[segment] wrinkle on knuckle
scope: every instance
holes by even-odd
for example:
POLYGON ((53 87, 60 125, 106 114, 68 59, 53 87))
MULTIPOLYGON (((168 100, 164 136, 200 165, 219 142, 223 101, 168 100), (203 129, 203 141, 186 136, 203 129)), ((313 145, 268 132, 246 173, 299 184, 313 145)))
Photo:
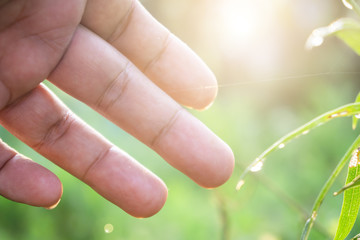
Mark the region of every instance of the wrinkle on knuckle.
POLYGON ((51 146, 55 144, 66 135, 75 120, 74 116, 73 115, 70 111, 68 111, 62 115, 57 119, 58 120, 53 122, 53 124, 49 125, 44 134, 42 138, 35 144, 34 144, 33 148, 39 151, 45 146, 51 146))
POLYGON ((2 161, 0 163, 0 172, 4 169, 9 162, 17 157, 18 155, 17 153, 13 153, 13 154, 6 158, 7 159, 2 159, 2 161))
POLYGON ((102 151, 95 157, 93 159, 86 169, 85 170, 83 174, 80 178, 81 181, 86 182, 87 179, 91 171, 95 168, 96 168, 96 165, 105 159, 107 159, 106 158, 113 148, 113 146, 109 146, 102 151))
POLYGON ((172 34, 168 31, 167 30, 166 36, 159 49, 159 50, 144 67, 142 71, 145 75, 147 71, 152 68, 152 66, 156 65, 156 64, 166 52, 172 40, 172 34))
POLYGON ((104 91, 99 95, 98 99, 95 104, 95 108, 105 112, 112 107, 115 103, 119 101, 119 100, 126 90, 128 85, 130 81, 129 72, 131 71, 132 65, 128 62, 127 62, 123 69, 119 72, 113 80, 109 82, 104 91))
POLYGON ((136 1, 134 0, 130 0, 129 8, 128 9, 122 18, 120 18, 119 22, 116 26, 113 31, 106 40, 111 44, 112 44, 118 40, 124 33, 128 28, 133 18, 133 14, 136 8, 136 1))
POLYGON ((12 96, 11 92, 7 86, 0 80, 0 112, 5 109, 9 105, 12 98, 12 96))
POLYGON ((60 53, 64 52, 66 48, 69 43, 70 38, 72 29, 70 31, 68 26, 61 26, 63 27, 58 27, 54 29, 48 30, 44 32, 35 34, 36 37, 47 46, 55 52, 59 52, 60 53))
POLYGON ((170 129, 172 128, 182 112, 184 111, 184 109, 180 107, 169 119, 160 130, 157 135, 154 136, 150 143, 150 147, 152 148, 159 143, 164 136, 166 136, 170 129))

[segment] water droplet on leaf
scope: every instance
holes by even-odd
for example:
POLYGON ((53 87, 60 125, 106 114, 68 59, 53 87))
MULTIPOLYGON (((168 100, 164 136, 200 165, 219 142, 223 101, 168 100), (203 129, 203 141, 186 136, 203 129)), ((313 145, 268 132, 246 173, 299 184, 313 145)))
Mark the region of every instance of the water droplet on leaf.
POLYGON ((256 161, 252 166, 250 170, 252 172, 257 172, 261 170, 264 164, 264 162, 263 164, 264 159, 257 159, 256 161))
POLYGON ((111 233, 113 230, 114 229, 112 224, 106 224, 104 227, 105 234, 106 233, 111 233))
POLYGON ((305 135, 309 133, 311 131, 308 130, 306 130, 301 133, 304 135, 305 135))
POLYGON ((339 114, 337 113, 335 113, 331 115, 330 114, 329 118, 334 118, 339 116, 339 114))
POLYGON ((314 211, 311 216, 311 220, 312 219, 315 221, 317 217, 317 213, 318 212, 314 211))
POLYGON ((285 146, 284 142, 283 144, 282 142, 278 147, 279 149, 283 149, 285 146))
POLYGON ((348 113, 348 111, 344 111, 338 114, 341 116, 346 116, 348 113))

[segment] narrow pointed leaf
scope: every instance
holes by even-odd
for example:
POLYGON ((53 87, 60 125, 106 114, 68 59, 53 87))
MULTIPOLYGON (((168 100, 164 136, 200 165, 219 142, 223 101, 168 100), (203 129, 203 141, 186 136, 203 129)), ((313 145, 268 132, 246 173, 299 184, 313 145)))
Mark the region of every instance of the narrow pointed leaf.
POLYGON ((324 38, 330 36, 334 35, 342 40, 360 56, 360 22, 350 18, 342 18, 332 23, 328 26, 315 29, 309 37, 306 43, 306 48, 309 49, 319 46, 324 42, 324 38))
POLYGON ((313 207, 311 216, 307 221, 305 225, 302 233, 301 240, 307 240, 310 234, 310 233, 315 221, 320 208, 327 194, 338 176, 343 168, 346 164, 350 158, 352 158, 354 152, 360 145, 360 136, 358 136, 351 146, 349 148, 332 173, 320 192, 315 202, 313 207))
POLYGON ((304 125, 293 131, 281 138, 272 145, 256 158, 245 170, 241 175, 239 180, 238 187, 239 183, 243 183, 245 176, 250 172, 260 171, 268 155, 277 150, 283 148, 293 139, 306 134, 313 129, 333 119, 340 117, 347 117, 355 115, 360 113, 360 102, 358 103, 352 103, 338 108, 323 114, 312 120, 304 125))
POLYGON ((347 188, 344 193, 343 203, 339 220, 338 226, 334 240, 342 240, 346 238, 350 232, 356 220, 358 213, 360 205, 360 188, 357 177, 360 175, 359 156, 359 150, 357 147, 354 151, 351 159, 349 165, 348 171, 348 175, 346 181, 346 187, 352 183, 352 187, 347 188))

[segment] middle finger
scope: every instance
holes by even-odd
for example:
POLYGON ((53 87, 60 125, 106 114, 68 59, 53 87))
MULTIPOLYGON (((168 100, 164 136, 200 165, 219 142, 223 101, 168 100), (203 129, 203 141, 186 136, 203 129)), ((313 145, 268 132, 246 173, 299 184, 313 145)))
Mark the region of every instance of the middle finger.
POLYGON ((208 106, 215 98, 217 91, 217 85, 216 80, 213 74, 198 56, 185 44, 172 34, 162 25, 155 19, 151 15, 137 0, 110 0, 106 1, 98 0, 88 0, 82 20, 82 24, 110 43, 138 67, 146 76, 178 102, 181 104, 198 109, 202 109, 208 106))
POLYGON ((147 145, 152 148, 173 166, 187 175, 200 185, 206 187, 215 187, 224 183, 231 175, 234 163, 232 151, 227 145, 198 120, 182 108, 171 98, 150 81, 126 58, 99 37, 83 27, 79 27, 74 36, 72 43, 62 61, 48 79, 73 96, 84 102, 147 145))

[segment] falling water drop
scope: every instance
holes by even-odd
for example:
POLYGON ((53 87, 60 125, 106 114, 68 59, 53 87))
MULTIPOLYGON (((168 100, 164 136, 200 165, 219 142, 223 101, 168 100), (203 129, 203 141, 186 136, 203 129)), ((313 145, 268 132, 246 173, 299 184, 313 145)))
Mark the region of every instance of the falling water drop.
POLYGON ((250 169, 251 172, 257 172, 261 170, 264 164, 264 162, 263 164, 264 159, 256 159, 256 160, 250 169))
POLYGON ((348 0, 342 0, 343 3, 345 7, 350 8, 348 9, 353 9, 353 7, 349 2, 348 0))
POLYGON ((105 234, 106 233, 111 233, 114 229, 112 224, 106 224, 104 227, 105 234))

